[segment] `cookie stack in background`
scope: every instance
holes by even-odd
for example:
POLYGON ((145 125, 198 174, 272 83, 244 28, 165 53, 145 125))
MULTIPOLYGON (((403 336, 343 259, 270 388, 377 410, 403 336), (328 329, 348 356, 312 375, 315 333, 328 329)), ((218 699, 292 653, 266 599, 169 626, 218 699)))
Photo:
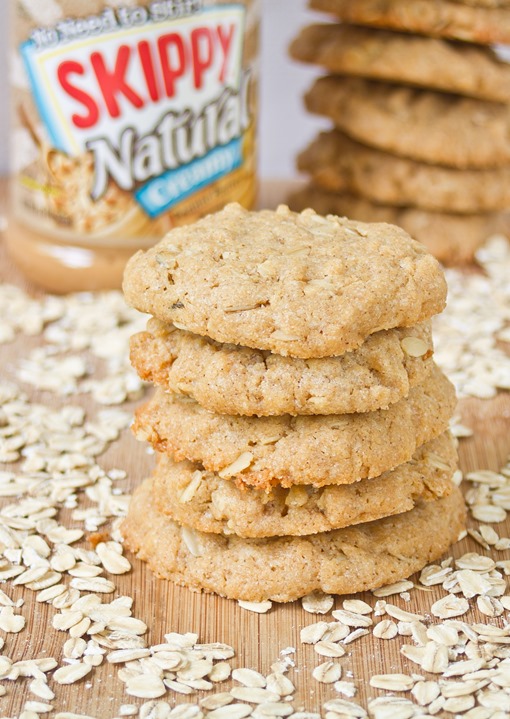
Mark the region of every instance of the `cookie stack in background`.
POLYGON ((505 0, 311 0, 310 8, 332 13, 340 22, 307 26, 290 46, 291 57, 323 67, 330 74, 317 80, 304 98, 308 111, 331 118, 335 129, 320 134, 297 159, 298 169, 310 175, 309 185, 288 199, 292 208, 314 207, 319 213, 342 215, 365 221, 390 222, 401 226, 446 264, 470 262, 479 246, 494 232, 508 232, 510 201, 510 65, 501 58, 502 48, 492 49, 494 43, 510 43, 510 4, 505 0))
POLYGON ((310 209, 296 215, 286 207, 255 213, 231 205, 193 225, 173 230, 154 249, 135 255, 125 271, 124 292, 129 304, 153 316, 146 330, 132 338, 131 358, 140 375, 158 386, 151 400, 137 411, 134 428, 139 439, 148 440, 158 452, 156 471, 135 492, 123 528, 126 544, 160 576, 190 587, 237 599, 290 601, 316 590, 339 594, 357 592, 406 577, 440 555, 455 541, 465 522, 462 496, 452 480, 456 467, 456 451, 447 427, 456 402, 453 387, 433 363, 430 318, 444 308, 446 289, 439 263, 402 230, 389 225, 368 225, 337 218, 322 218, 310 209))

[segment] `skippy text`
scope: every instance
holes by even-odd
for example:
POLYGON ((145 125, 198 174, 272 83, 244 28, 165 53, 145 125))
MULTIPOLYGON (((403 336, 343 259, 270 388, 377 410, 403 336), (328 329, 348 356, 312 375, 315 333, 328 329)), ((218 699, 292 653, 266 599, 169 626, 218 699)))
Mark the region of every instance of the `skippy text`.
MULTIPOLYGON (((95 16, 102 24, 94 43, 90 42, 90 17, 85 39, 63 40, 57 49, 34 31, 35 36, 25 47, 24 57, 32 83, 41 80, 38 92, 41 113, 54 145, 71 154, 87 151, 94 153, 95 174, 91 194, 94 200, 104 195, 111 177, 122 189, 128 190, 171 169, 182 166, 241 136, 249 125, 248 96, 249 74, 240 72, 243 38, 244 7, 238 5, 214 6, 206 11, 157 23, 147 21, 148 12, 183 6, 160 1, 143 8, 145 21, 138 27, 118 28, 118 14, 95 16), (57 114, 51 111, 56 100, 60 110, 57 114), (45 98, 44 87, 52 88, 45 98)), ((57 27, 69 29, 68 21, 62 21, 57 27)))

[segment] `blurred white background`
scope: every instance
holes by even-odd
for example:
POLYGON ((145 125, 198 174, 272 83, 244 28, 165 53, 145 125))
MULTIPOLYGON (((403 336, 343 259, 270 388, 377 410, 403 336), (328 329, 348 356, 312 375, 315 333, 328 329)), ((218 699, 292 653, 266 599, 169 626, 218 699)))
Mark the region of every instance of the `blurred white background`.
MULTIPOLYGON (((259 140, 260 156, 260 173, 263 178, 281 179, 295 176, 294 157, 306 144, 324 122, 306 115, 302 105, 301 96, 317 72, 309 67, 292 62, 287 57, 288 44, 302 26, 321 17, 306 10, 306 0, 261 0, 263 18, 262 35, 260 124, 259 140)), ((8 172, 8 85, 7 81, 8 7, 11 0, 0 0, 0 175, 8 172)))

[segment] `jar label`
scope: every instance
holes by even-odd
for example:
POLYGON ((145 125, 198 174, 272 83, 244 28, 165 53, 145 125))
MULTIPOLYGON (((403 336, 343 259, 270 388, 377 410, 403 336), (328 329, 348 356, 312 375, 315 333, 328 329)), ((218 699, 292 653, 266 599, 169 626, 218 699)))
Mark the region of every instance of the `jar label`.
MULTIPOLYGON (((243 61, 246 12, 244 3, 203 5, 199 0, 179 2, 157 0, 144 5, 105 8, 96 15, 63 18, 50 26, 35 27, 19 47, 43 130, 32 129, 47 176, 24 185, 46 196, 46 216, 63 226, 74 226, 84 232, 104 231, 109 221, 117 222, 113 211, 133 212, 146 220, 144 228, 138 221, 137 233, 150 231, 151 220, 170 219, 170 224, 177 224, 172 214, 184 201, 234 173, 246 192, 247 166, 252 189, 254 184, 253 95, 250 63, 243 61), (81 226, 74 221, 77 211, 82 214, 81 226), (87 230, 87 208, 91 211, 87 230)), ((219 206, 237 197, 235 181, 225 193, 215 192, 214 202, 219 206)), ((201 198, 205 212, 215 208, 201 198)), ((31 124, 25 110, 24 124, 31 124)))

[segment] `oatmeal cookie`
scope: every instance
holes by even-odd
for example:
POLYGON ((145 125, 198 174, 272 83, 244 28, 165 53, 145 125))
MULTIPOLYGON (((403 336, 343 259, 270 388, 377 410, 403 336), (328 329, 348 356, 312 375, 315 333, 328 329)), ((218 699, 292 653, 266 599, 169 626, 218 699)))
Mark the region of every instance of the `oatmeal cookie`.
POLYGON ((293 417, 289 415, 255 418, 213 414, 192 400, 175 397, 159 389, 149 402, 137 410, 133 429, 138 439, 150 442, 155 449, 170 455, 177 461, 184 459, 199 463, 207 470, 217 472, 224 478, 234 477, 237 481, 261 488, 270 488, 277 483, 287 487, 297 484, 308 484, 318 487, 328 484, 346 484, 377 476, 410 459, 418 447, 444 432, 455 407, 455 393, 452 385, 435 366, 428 378, 410 391, 408 398, 391 405, 389 409, 360 414, 305 416, 293 417))
POLYGON ((507 234, 510 230, 510 215, 506 213, 483 213, 468 215, 434 212, 412 207, 405 208, 376 204, 357 195, 346 193, 332 193, 310 185, 292 194, 289 198, 289 204, 296 209, 311 207, 324 214, 330 213, 351 216, 363 221, 389 222, 400 225, 415 238, 420 241, 442 262, 447 265, 467 264, 474 261, 476 252, 490 236, 498 233, 507 234))
POLYGON ((373 479, 366 479, 350 485, 332 485, 321 488, 304 486, 287 489, 275 487, 269 492, 239 486, 231 480, 220 478, 217 473, 208 472, 187 461, 176 463, 166 455, 160 455, 154 476, 154 494, 157 510, 178 522, 203 532, 254 538, 291 535, 297 536, 314 534, 370 521, 411 510, 419 502, 430 501, 446 496, 451 492, 453 485, 451 480, 457 465, 457 454, 451 437, 446 433, 417 449, 411 460, 373 479))
POLYGON ((265 416, 287 414, 336 414, 371 411, 388 406, 408 395, 410 388, 422 382, 431 370, 433 349, 430 322, 403 329, 385 330, 369 336, 360 348, 339 357, 303 360, 230 344, 220 344, 208 338, 179 330, 152 318, 145 331, 131 337, 131 362, 141 377, 175 393, 190 397, 209 410, 225 414, 265 416), (415 348, 408 349, 409 341, 415 348))
POLYGON ((460 96, 353 77, 335 76, 320 77, 305 95, 305 104, 309 111, 331 118, 338 128, 358 141, 391 153, 423 162, 460 168, 482 168, 501 167, 510 163, 510 112, 508 106, 460 96))
POLYGON ((439 0, 310 0, 310 7, 316 10, 332 13, 346 22, 351 22, 356 25, 364 25, 426 35, 426 36, 450 38, 482 44, 510 43, 510 9, 507 3, 496 0, 472 0, 466 2, 439 0))
POLYGON ((305 27, 290 46, 290 54, 295 59, 324 67, 329 72, 394 82, 443 91, 491 101, 508 103, 510 96, 510 65, 502 60, 499 53, 491 48, 441 39, 339 24, 317 24, 305 27))
POLYGON ((159 512, 155 506, 152 480, 146 480, 134 493, 127 517, 121 528, 127 547, 148 564, 156 575, 197 591, 213 592, 226 597, 251 601, 273 600, 279 602, 292 601, 314 591, 338 594, 348 594, 371 589, 406 578, 441 556, 458 537, 465 525, 465 508, 460 490, 454 486, 450 495, 444 498, 418 505, 411 511, 365 524, 304 537, 287 537, 252 539, 203 533, 181 526, 159 512))
POLYGON ((280 355, 307 358, 336 356, 359 347, 369 335, 383 329, 411 326, 430 318, 444 308, 446 291, 444 276, 438 263, 424 248, 399 228, 383 225, 366 225, 339 218, 324 218, 309 210, 297 214, 282 206, 275 211, 250 212, 232 203, 221 212, 208 216, 194 224, 173 229, 155 248, 134 255, 125 270, 124 291, 129 304, 179 328, 223 342, 272 351, 280 355))
POLYGON ((482 213, 510 209, 510 166, 492 169, 470 169, 462 170, 432 165, 384 152, 356 142, 340 131, 322 132, 297 158, 298 169, 309 174, 314 185, 329 192, 345 192, 357 195, 382 205, 411 206, 433 211, 465 214, 482 213))

